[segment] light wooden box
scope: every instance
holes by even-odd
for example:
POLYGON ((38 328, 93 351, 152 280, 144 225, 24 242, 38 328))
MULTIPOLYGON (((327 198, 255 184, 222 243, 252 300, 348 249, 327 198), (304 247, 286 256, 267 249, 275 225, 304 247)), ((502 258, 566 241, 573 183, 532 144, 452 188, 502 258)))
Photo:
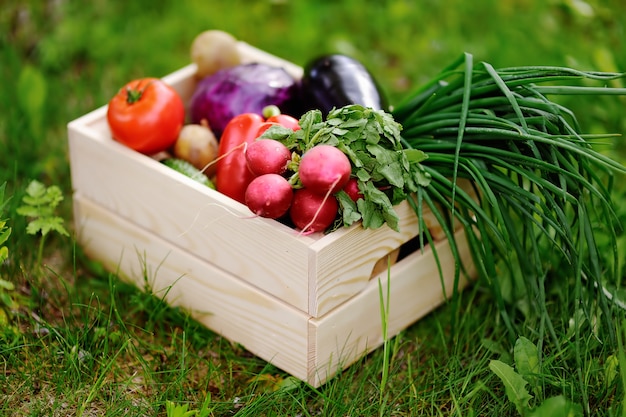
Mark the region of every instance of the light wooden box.
MULTIPOLYGON (((396 207, 401 218, 399 234, 386 227, 370 231, 357 225, 327 234, 300 235, 294 230, 276 221, 252 216, 245 206, 174 171, 151 158, 134 151, 110 139, 105 105, 69 123, 68 127, 75 224, 79 242, 88 256, 101 262, 111 271, 143 288, 147 279, 152 291, 174 306, 182 306, 207 327, 294 376, 317 387, 361 357, 383 343, 379 288, 387 289, 387 255, 396 255, 400 246, 419 234, 416 215, 406 202, 396 207)), ((411 253, 390 268, 390 315, 388 323, 388 337, 394 336, 442 303, 453 290, 455 264, 447 242, 441 233, 435 233, 442 275, 429 248, 411 253)), ((240 41, 240 51, 245 60, 281 65, 297 78, 303 73, 299 67, 240 41)), ((163 78, 188 101, 196 84, 195 65, 191 64, 163 78)), ((463 243, 459 249, 466 265, 471 265, 468 248, 463 243)), ((432 215, 425 214, 426 222, 436 230, 436 223, 432 215)), ((460 286, 467 284, 467 277, 462 277, 460 286)), ((462 232, 457 232, 460 242, 464 242, 462 232)))

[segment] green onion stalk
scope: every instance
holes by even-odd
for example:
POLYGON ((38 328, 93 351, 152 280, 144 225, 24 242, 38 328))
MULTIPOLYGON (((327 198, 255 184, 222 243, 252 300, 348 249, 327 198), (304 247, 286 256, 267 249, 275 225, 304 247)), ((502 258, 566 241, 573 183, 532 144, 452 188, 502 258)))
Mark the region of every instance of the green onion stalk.
MULTIPOLYGON (((472 55, 466 53, 436 77, 394 108, 391 115, 402 125, 402 139, 405 147, 425 151, 429 158, 422 163, 430 178, 429 185, 421 187, 409 201, 420 219, 423 205, 431 209, 445 232, 457 261, 457 283, 467 266, 461 263, 454 231, 456 226, 463 226, 477 276, 493 290, 503 319, 513 338, 519 333, 510 307, 511 293, 522 294, 527 308, 548 315, 546 308, 546 283, 553 275, 567 276, 572 285, 564 290, 571 292, 587 315, 599 308, 605 320, 611 320, 611 288, 619 287, 619 275, 617 241, 622 229, 613 200, 613 177, 626 172, 626 168, 592 146, 597 139, 612 137, 583 134, 573 111, 549 99, 549 95, 626 95, 626 88, 606 87, 610 81, 626 77, 626 73, 586 72, 562 67, 533 66, 497 69, 485 62, 474 63, 472 55), (476 193, 472 193, 457 185, 461 179, 468 180, 476 193), (502 277, 508 277, 511 284, 504 290, 502 277)), ((552 325, 548 319, 544 324, 556 339, 552 325)), ((432 240, 424 223, 426 239, 432 240)), ((609 338, 616 339, 612 329, 609 338)))

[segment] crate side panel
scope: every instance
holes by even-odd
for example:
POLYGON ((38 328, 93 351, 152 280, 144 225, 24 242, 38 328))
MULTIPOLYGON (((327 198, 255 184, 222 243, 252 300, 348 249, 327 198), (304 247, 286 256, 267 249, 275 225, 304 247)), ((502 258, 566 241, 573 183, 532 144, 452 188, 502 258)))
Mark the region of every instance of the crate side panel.
MULTIPOLYGON (((309 323, 309 331, 310 361, 308 382, 315 386, 321 385, 328 379, 367 353, 380 346, 383 340, 380 312, 379 281, 386 295, 387 275, 383 273, 379 278, 370 281, 365 290, 321 318, 312 318, 309 323)), ((431 249, 415 253, 397 263, 391 268, 388 337, 392 337, 439 306, 453 292, 455 263, 447 239, 436 244, 436 248, 442 267, 443 285, 436 262, 431 249)), ((468 266, 469 275, 474 276, 470 252, 462 231, 457 231, 456 236, 464 265, 468 266)), ((466 276, 462 276, 458 288, 466 286, 469 281, 466 276)))
POLYGON ((301 379, 306 379, 307 349, 307 315, 268 295, 157 237, 144 229, 140 228, 81 196, 74 195, 75 219, 79 242, 89 257, 102 262, 108 270, 121 273, 123 278, 132 282, 140 288, 144 288, 144 271, 147 275, 152 292, 159 297, 164 296, 169 305, 184 307, 196 319, 212 330, 230 340, 241 344, 256 355, 301 379))
POLYGON ((256 217, 243 205, 215 191, 203 186, 150 158, 135 152, 111 140, 75 126, 70 131, 70 154, 74 189, 106 208, 139 226, 247 281, 304 311, 308 309, 308 284, 306 280, 308 238, 299 236, 291 229, 272 220, 256 217))
MULTIPOLYGON (((404 202, 395 207, 400 220, 398 233, 385 225, 377 229, 364 229, 359 225, 346 229, 341 229, 326 236, 312 245, 311 269, 312 273, 309 305, 309 310, 314 317, 321 317, 365 288, 372 277, 375 266, 379 260, 383 259, 419 233, 419 225, 418 218, 408 202, 404 202)), ((437 220, 428 208, 424 208, 423 216, 424 224, 431 230, 434 239, 440 240, 445 237, 437 225, 437 220)))

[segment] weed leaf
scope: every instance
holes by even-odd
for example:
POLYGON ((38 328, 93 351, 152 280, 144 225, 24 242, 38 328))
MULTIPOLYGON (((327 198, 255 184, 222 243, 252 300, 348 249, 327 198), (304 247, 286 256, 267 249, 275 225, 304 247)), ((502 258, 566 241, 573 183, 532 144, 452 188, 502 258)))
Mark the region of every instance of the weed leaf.
POLYGON ((0 289, 2 290, 6 290, 11 291, 15 289, 14 284, 11 282, 1 279, 0 280, 0 289))
POLYGON ((166 401, 166 409, 167 417, 191 417, 197 414, 195 410, 188 411, 188 404, 177 405, 170 401, 166 401))
POLYGON ((8 257, 8 248, 5 246, 0 246, 0 264, 4 262, 8 257))
POLYGON ((579 404, 574 403, 562 396, 555 396, 547 399, 529 415, 532 417, 578 417, 583 415, 582 408, 579 404))
POLYGON ((210 394, 208 394, 199 410, 197 410, 197 417, 208 417, 211 413, 211 411, 209 407, 211 404, 212 399, 210 394))
POLYGON ((489 366, 489 367, 502 381, 505 387, 505 391, 509 400, 513 403, 520 414, 524 415, 529 406, 529 402, 532 397, 526 388, 527 381, 510 366, 498 360, 491 360, 489 366))
MULTIPOLYGON (((24 206, 18 207, 16 211, 19 214, 25 217, 37 217, 41 214, 42 210, 41 208, 35 206, 25 205, 24 206)), ((25 196, 23 201, 29 204, 27 201, 27 196, 25 196)))
POLYGON ((55 231, 60 234, 64 236, 68 236, 69 234, 63 225, 64 220, 60 217, 56 216, 49 216, 51 217, 39 218, 35 219, 29 222, 26 229, 27 233, 32 234, 36 234, 40 231, 42 235, 47 235, 51 231, 55 231))
POLYGON ((605 373, 604 371, 605 385, 606 387, 610 387, 613 383, 618 374, 618 367, 619 361, 616 355, 610 355, 605 362, 605 373))
MULTIPOLYGON (((7 242, 8 239, 11 233, 11 228, 7 227, 6 226, 6 221, 0 221, 0 245, 2 245, 7 242)), ((2 258, 2 256, 0 256, 0 262, 3 262, 5 258, 2 258)), ((0 248, 7 248, 4 246, 0 246, 0 248)))
POLYGON ((524 337, 519 337, 516 342, 514 348, 514 358, 516 369, 531 385, 536 386, 537 376, 540 371, 539 354, 536 345, 526 338, 524 337))

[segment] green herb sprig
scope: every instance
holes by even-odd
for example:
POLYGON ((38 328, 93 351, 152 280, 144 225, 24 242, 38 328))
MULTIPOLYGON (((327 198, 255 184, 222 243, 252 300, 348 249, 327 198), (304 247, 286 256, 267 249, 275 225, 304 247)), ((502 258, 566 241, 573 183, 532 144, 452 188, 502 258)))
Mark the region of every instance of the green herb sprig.
MULTIPOLYGON (((604 87, 609 81, 625 77, 625 73, 586 72, 557 67, 523 67, 496 69, 484 61, 474 64, 472 54, 465 54, 393 110, 392 115, 403 127, 403 145, 410 149, 420 149, 429 155, 422 165, 430 178, 430 185, 418 189, 413 204, 417 211, 424 202, 435 213, 455 250, 453 223, 459 222, 464 227, 478 275, 493 289, 504 319, 513 335, 517 334, 506 306, 506 295, 499 278, 503 276, 522 277, 521 284, 513 290, 526 295, 528 306, 548 317, 545 305, 546 280, 552 270, 559 268, 574 279, 573 295, 583 301, 583 292, 598 295, 592 303, 608 314, 607 298, 600 295, 606 284, 618 278, 616 237, 622 231, 611 198, 613 174, 626 174, 626 168, 593 148, 593 142, 603 136, 583 134, 573 112, 546 96, 562 94, 586 94, 590 97, 602 94, 626 95, 626 89, 604 87), (459 178, 468 179, 477 190, 478 202, 456 185, 459 178), (606 235, 612 253, 602 253, 598 243, 599 234, 606 235), (602 86, 587 86, 592 82, 599 82, 602 86)), ((554 334, 550 323, 546 322, 549 331, 554 334)))
POLYGON ((54 185, 48 187, 36 180, 32 180, 26 188, 26 194, 22 199, 23 205, 17 208, 17 213, 31 219, 28 224, 26 229, 27 233, 33 235, 41 233, 41 237, 37 257, 37 263, 41 264, 46 237, 51 232, 56 232, 61 235, 68 236, 69 234, 64 225, 64 219, 56 215, 55 211, 59 203, 62 202, 64 197, 61 190, 58 186, 54 185))

